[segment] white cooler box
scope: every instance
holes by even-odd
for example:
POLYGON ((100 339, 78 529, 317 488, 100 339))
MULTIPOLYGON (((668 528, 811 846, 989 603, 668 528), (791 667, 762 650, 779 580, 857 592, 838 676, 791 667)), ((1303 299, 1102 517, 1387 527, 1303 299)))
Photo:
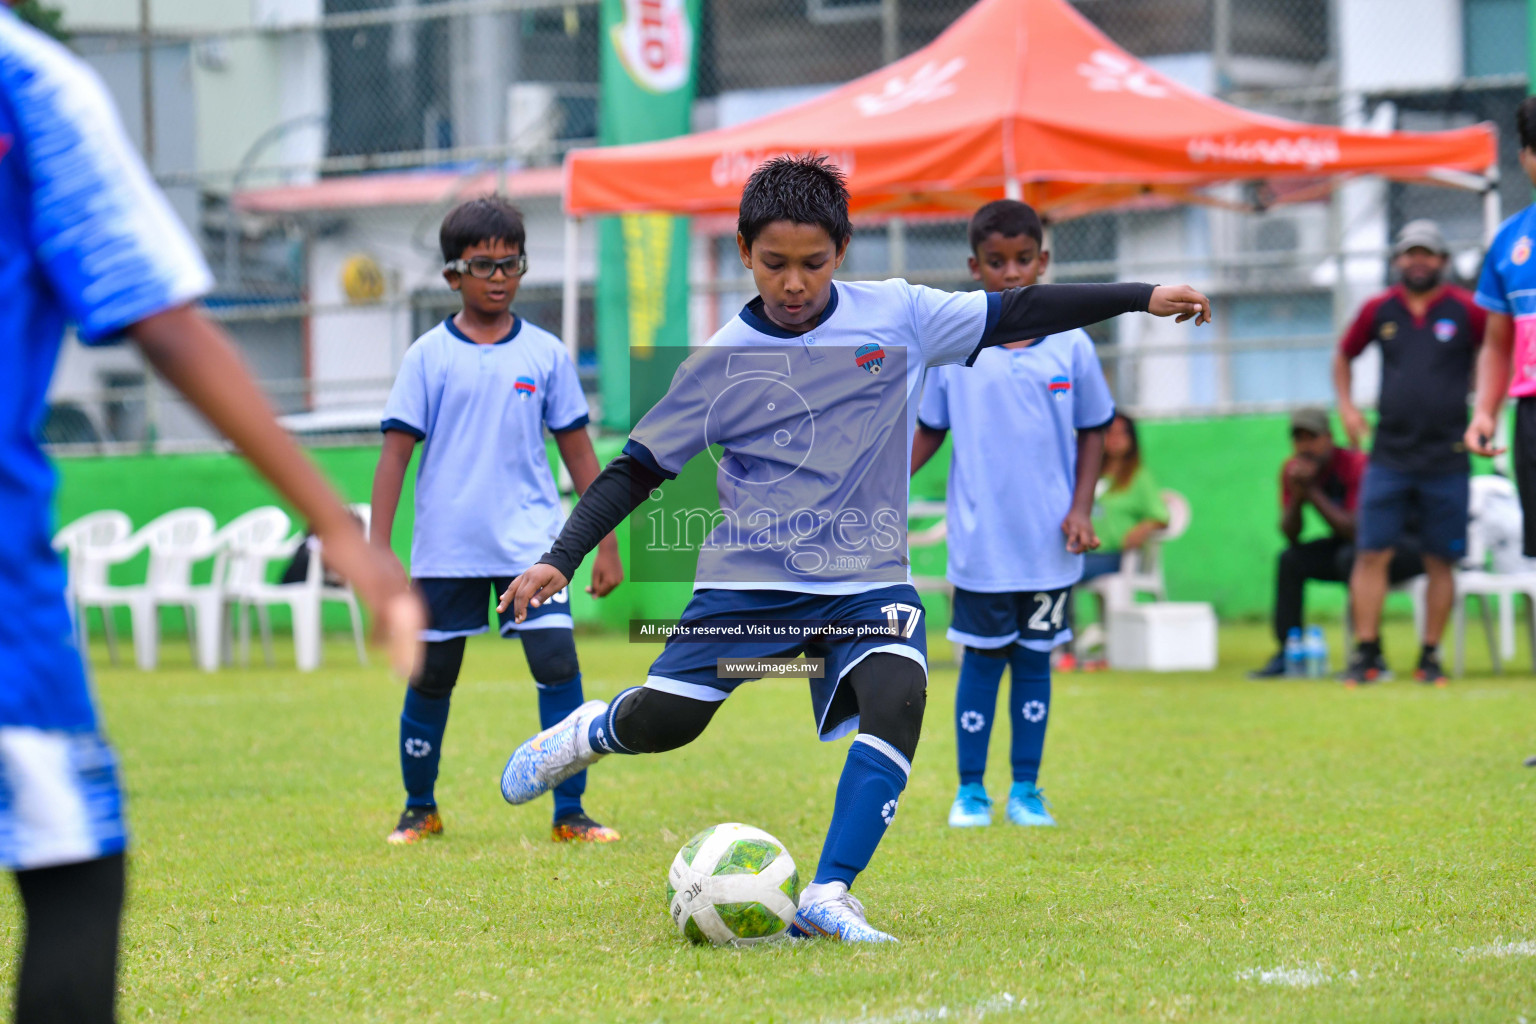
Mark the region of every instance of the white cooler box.
POLYGON ((1213 670, 1217 664, 1217 624, 1212 605, 1204 603, 1176 602, 1160 602, 1139 604, 1108 612, 1106 656, 1110 666, 1117 669, 1161 671, 1213 670))

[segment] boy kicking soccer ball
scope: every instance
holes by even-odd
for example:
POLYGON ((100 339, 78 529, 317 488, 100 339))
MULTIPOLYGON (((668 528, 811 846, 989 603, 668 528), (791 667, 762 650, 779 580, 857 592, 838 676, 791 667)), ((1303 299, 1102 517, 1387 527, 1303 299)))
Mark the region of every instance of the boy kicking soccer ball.
MULTIPOLYGON (((407 352, 383 414, 384 442, 372 489, 373 542, 387 550, 403 482, 416 443, 423 444, 416 489, 411 568, 415 585, 426 599, 429 616, 425 662, 410 678, 400 722, 400 757, 407 804, 388 842, 405 845, 443 831, 434 792, 451 695, 459 674, 467 636, 487 632, 490 600, 536 560, 560 529, 563 514, 546 455, 544 429, 548 425, 579 494, 597 477, 598 463, 587 431, 588 411, 573 364, 560 340, 510 311, 527 264, 521 214, 503 198, 491 196, 466 202, 449 213, 439 231, 446 280, 462 299, 463 309, 426 332, 407 352)), ((563 589, 524 620, 500 616, 501 635, 519 637, 537 687, 541 726, 560 722, 584 701, 566 594, 563 589)), ((613 842, 619 834, 591 820, 583 811, 584 774, 563 780, 555 790, 553 836, 556 841, 613 842)), ((601 541, 589 592, 603 597, 623 580, 616 542, 610 535, 601 541)))
POLYGON ((853 733, 815 879, 803 892, 792 934, 856 941, 894 941, 868 924, 850 889, 894 818, 917 745, 926 698, 926 647, 921 602, 910 582, 903 529, 916 408, 910 406, 930 365, 973 361, 983 348, 1064 331, 1132 310, 1207 320, 1209 302, 1194 289, 1132 284, 1022 287, 999 293, 948 293, 903 282, 833 283, 851 235, 845 179, 824 157, 784 158, 764 162, 744 186, 739 215, 738 250, 760 294, 679 368, 667 393, 640 419, 620 457, 612 461, 578 504, 551 550, 502 595, 518 621, 563 589, 586 553, 697 454, 719 444, 716 524, 699 553, 694 595, 682 616, 688 637, 671 636, 642 686, 623 691, 611 703, 592 701, 515 749, 502 775, 502 793, 511 804, 525 803, 606 755, 652 753, 678 748, 695 739, 741 679, 722 677, 721 658, 791 658, 804 654, 821 660, 824 676, 810 679, 814 713, 823 741, 853 733), (724 630, 746 639, 699 640, 724 630))
MULTIPOLYGON (((1012 786, 1005 813, 1014 825, 1055 825, 1037 782, 1051 702, 1050 651, 1072 637, 1066 619, 1067 595, 1082 573, 1082 552, 1098 545, 1089 517, 1103 453, 1104 433, 1115 408, 1090 338, 1077 330, 988 348, 977 356, 972 368, 941 366, 928 378, 919 408, 912 467, 914 474, 937 451, 951 430, 954 440, 947 495, 947 579, 955 587, 949 639, 965 646, 955 706, 960 787, 948 818, 953 828, 991 825, 991 804, 983 780, 1002 672, 1011 665, 1012 786), (1027 457, 999 459, 999 453, 1029 453, 1027 457)), ((1003 200, 982 206, 970 223, 971 273, 990 294, 1033 284, 1049 263, 1038 214, 1022 202, 1003 200)))

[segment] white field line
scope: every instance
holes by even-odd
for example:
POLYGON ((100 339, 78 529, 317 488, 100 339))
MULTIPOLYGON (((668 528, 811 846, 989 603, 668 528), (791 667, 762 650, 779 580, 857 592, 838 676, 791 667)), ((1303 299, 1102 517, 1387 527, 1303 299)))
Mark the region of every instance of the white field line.
MULTIPOLYGON (((1242 981, 1255 981, 1261 984, 1303 988, 1314 987, 1331 982, 1334 978, 1321 969, 1321 965, 1310 967, 1300 967, 1250 968, 1236 973, 1236 979, 1242 981)), ((1351 970, 1341 977, 1347 980, 1352 980, 1358 977, 1357 971, 1351 970)))
POLYGON ((1527 940, 1505 943, 1501 943, 1461 950, 1457 952, 1465 959, 1523 957, 1536 957, 1536 941, 1527 940))

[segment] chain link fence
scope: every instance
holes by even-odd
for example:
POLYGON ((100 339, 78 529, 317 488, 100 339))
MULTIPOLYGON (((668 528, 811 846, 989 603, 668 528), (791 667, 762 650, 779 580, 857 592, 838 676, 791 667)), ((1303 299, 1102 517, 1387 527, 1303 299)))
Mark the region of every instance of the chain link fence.
MULTIPOLYGON (((185 7, 207 20, 183 25, 153 20, 161 3, 119 0, 120 21, 95 25, 65 16, 69 44, 101 73, 158 180, 204 247, 219 284, 207 307, 235 337, 290 429, 315 444, 371 438, 402 353, 419 333, 457 307, 441 278, 435 231, 443 214, 460 200, 497 188, 513 196, 528 217, 530 265, 516 304, 525 318, 559 330, 563 244, 559 163, 569 149, 597 143, 601 16, 596 0, 268 0, 185 7)), ((1138 346, 1113 323, 1095 331, 1121 403, 1156 415, 1266 408, 1326 399, 1328 350, 1354 304, 1387 280, 1386 240, 1406 220, 1431 215, 1447 230, 1462 281, 1476 273, 1482 239, 1481 197, 1444 188, 1355 183, 1338 200, 1284 206, 1258 216, 1205 208, 1097 215, 1051 226, 1054 280, 1185 279, 1211 291, 1218 321, 1176 345, 1138 346)), ((1523 207, 1529 195, 1507 132, 1525 79, 1503 75, 1383 92, 1341 90, 1338 16, 1330 0, 1074 0, 1076 9, 1117 43, 1177 80, 1250 108, 1319 123, 1434 129, 1490 120, 1501 127, 1505 210, 1523 207)), ((703 0, 694 129, 729 126, 822 92, 926 45, 969 6, 969 0, 703 0)), ((87 350, 71 344, 61 360, 45 435, 59 453, 205 447, 215 443, 207 427, 147 372, 131 349, 87 350)), ((963 221, 860 223, 845 272, 852 277, 900 276, 945 287, 971 287, 963 221)), ((694 223, 690 333, 702 339, 752 295, 727 222, 698 218, 694 223)), ((589 385, 596 381, 593 304, 596 232, 582 225, 579 364, 589 385)))

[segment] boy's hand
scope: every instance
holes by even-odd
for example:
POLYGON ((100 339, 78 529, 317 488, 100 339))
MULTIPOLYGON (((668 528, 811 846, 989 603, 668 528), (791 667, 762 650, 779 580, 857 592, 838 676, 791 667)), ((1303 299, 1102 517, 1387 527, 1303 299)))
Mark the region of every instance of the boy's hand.
POLYGON ((1464 443, 1471 453, 1486 457, 1493 457, 1504 453, 1505 448, 1495 446, 1492 440, 1497 430, 1493 417, 1480 411, 1474 414, 1464 437, 1464 443))
POLYGON ((1175 316, 1177 322, 1182 323, 1194 317, 1196 326, 1212 322, 1210 299, 1190 286, 1155 286, 1147 311, 1156 316, 1175 316))
POLYGON ((1352 449, 1360 449, 1362 442, 1368 434, 1369 428, 1364 416, 1357 407, 1352 404, 1341 403, 1339 408, 1340 416, 1347 438, 1352 449))
POLYGON ((605 542, 600 544, 594 560, 590 584, 586 588, 586 592, 596 597, 603 597, 610 593, 623 582, 624 574, 616 543, 605 542))
POLYGON ((368 543, 354 522, 350 520, 336 531, 320 533, 321 546, 326 561, 351 584, 361 600, 374 614, 374 643, 385 645, 391 665, 397 674, 408 678, 416 670, 423 650, 420 634, 427 624, 426 611, 419 596, 411 590, 405 572, 393 553, 368 543))
POLYGON ((497 607, 497 612, 505 612, 510 606, 514 610, 514 622, 519 623, 524 621, 529 606, 537 608, 547 599, 558 593, 568 585, 568 579, 553 567, 545 563, 537 563, 526 572, 516 578, 501 597, 497 607))
POLYGON ((1061 528, 1066 537, 1067 550, 1074 555, 1097 549, 1100 545, 1100 541, 1093 529, 1089 515, 1073 509, 1062 522, 1061 528))

